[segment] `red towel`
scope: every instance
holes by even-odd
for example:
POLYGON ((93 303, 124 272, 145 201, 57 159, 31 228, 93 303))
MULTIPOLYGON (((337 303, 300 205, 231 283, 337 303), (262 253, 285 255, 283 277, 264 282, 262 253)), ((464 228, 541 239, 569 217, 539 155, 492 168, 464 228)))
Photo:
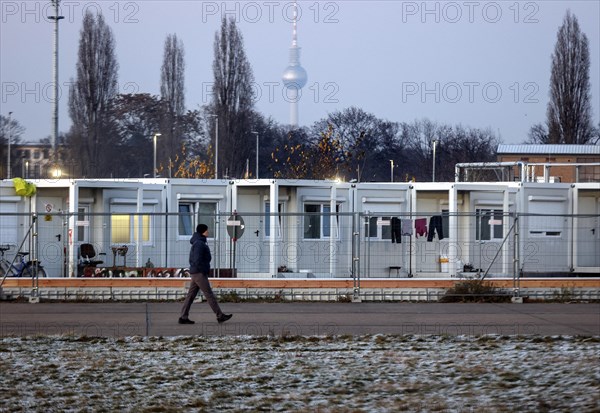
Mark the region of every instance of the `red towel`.
POLYGON ((425 218, 415 219, 415 225, 416 237, 423 236, 427 236, 427 219, 425 218))

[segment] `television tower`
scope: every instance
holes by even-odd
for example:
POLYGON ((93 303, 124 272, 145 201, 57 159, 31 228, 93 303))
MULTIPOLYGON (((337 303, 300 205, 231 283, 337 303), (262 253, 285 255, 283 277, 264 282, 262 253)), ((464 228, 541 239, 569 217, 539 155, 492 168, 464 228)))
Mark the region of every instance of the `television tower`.
POLYGON ((297 2, 294 2, 294 7, 292 39, 292 44, 290 50, 290 58, 289 63, 282 76, 283 83, 287 90, 285 95, 290 104, 290 125, 296 127, 298 126, 298 103, 301 96, 301 89, 307 84, 307 72, 300 64, 300 47, 298 47, 297 36, 297 25, 298 13, 297 2))

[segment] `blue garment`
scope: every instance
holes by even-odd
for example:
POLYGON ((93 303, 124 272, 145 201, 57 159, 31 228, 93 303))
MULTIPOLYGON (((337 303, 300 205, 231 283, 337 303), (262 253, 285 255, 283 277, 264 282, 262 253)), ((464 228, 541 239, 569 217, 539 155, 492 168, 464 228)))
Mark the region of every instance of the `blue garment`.
POLYGON ((190 244, 192 244, 189 256, 190 267, 189 270, 191 274, 201 273, 208 276, 210 271, 211 254, 210 249, 207 243, 207 238, 203 236, 199 233, 195 232, 190 240, 190 244))

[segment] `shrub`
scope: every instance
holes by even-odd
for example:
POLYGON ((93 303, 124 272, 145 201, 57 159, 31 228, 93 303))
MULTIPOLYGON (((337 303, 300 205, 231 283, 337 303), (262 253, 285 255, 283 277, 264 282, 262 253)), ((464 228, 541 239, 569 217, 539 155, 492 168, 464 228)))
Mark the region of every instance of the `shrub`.
POLYGON ((505 292, 499 290, 489 283, 482 280, 469 280, 456 283, 453 287, 447 290, 445 294, 441 297, 439 301, 444 303, 457 302, 463 303, 472 302, 476 302, 480 303, 485 302, 510 302, 510 295, 505 292))

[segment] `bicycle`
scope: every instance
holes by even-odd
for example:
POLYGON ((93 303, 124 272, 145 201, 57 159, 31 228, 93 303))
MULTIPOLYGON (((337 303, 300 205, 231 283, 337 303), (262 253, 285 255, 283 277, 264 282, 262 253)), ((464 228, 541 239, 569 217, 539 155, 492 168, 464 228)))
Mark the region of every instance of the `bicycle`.
POLYGON ((25 261, 25 257, 30 254, 27 252, 17 252, 17 263, 13 264, 5 258, 5 252, 9 250, 11 246, 0 246, 0 278, 9 277, 28 277, 32 278, 36 276, 39 277, 47 277, 47 273, 41 264, 38 261, 37 268, 32 261, 25 261))

